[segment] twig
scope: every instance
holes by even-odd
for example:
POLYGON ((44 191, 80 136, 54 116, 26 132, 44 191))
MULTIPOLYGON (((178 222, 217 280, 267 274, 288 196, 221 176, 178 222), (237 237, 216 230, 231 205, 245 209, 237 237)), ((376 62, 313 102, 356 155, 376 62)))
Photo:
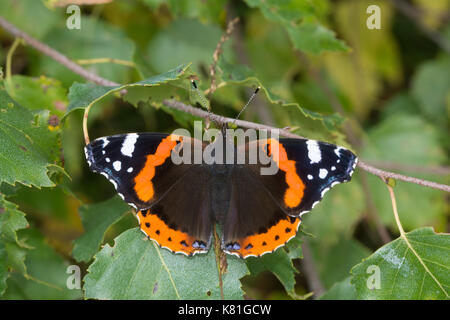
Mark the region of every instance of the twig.
POLYGON ((99 64, 108 63, 122 65, 135 68, 136 67, 135 63, 130 61, 112 58, 97 58, 93 59, 81 59, 75 60, 76 63, 80 65, 93 64, 99 64))
MULTIPOLYGON (((20 37, 37 50, 47 55, 76 73, 82 76, 88 80, 101 85, 110 86, 117 86, 119 84, 100 77, 84 69, 80 66, 76 64, 60 53, 26 34, 5 20, 4 18, 0 17, 0 25, 6 30, 16 37, 20 37)), ((357 166, 364 170, 380 177, 384 179, 391 178, 400 180, 425 186, 445 191, 450 193, 450 186, 412 177, 407 176, 379 169, 368 164, 360 160, 357 166)), ((280 129, 269 126, 242 120, 237 120, 236 125, 242 127, 254 129, 264 129, 272 132, 274 131, 286 137, 297 138, 304 138, 285 129, 280 129)), ((170 107, 204 118, 208 117, 208 112, 193 107, 174 100, 164 100, 164 104, 170 107)), ((232 123, 234 119, 221 116, 211 113, 209 118, 218 123, 232 123)))
POLYGON ((437 175, 450 175, 450 167, 444 166, 423 166, 415 165, 400 163, 384 161, 368 161, 369 165, 382 167, 388 170, 395 170, 411 172, 430 174, 437 175))
POLYGON ((88 71, 72 61, 64 55, 57 51, 42 43, 20 30, 0 16, 0 25, 14 36, 22 39, 31 46, 37 50, 48 56, 66 67, 70 70, 77 74, 78 74, 89 81, 105 86, 117 86, 118 84, 98 76, 88 71))
POLYGON ((68 6, 72 4, 79 5, 97 5, 109 3, 113 1, 114 0, 59 0, 53 5, 56 7, 64 7, 68 6))
POLYGON ((215 73, 216 75, 216 69, 217 63, 222 52, 222 47, 224 43, 228 40, 230 36, 233 31, 235 24, 240 20, 239 19, 238 17, 235 18, 228 22, 227 28, 225 32, 218 43, 213 54, 213 61, 210 67, 211 86, 207 94, 211 94, 217 89, 216 80, 215 73))
MULTIPOLYGON (((265 125, 243 120, 238 119, 235 123, 237 126, 247 128, 258 130, 266 130, 272 132, 278 131, 279 134, 287 137, 294 138, 305 138, 298 135, 294 134, 289 131, 285 129, 280 129, 265 125)), ((208 116, 208 112, 203 110, 183 103, 176 100, 164 100, 163 103, 171 108, 186 112, 198 117, 205 118, 208 116)), ((215 113, 209 113, 209 116, 212 121, 220 125, 228 123, 233 123, 236 119, 213 114, 215 113)))
POLYGON ((450 192, 450 186, 430 181, 413 177, 403 175, 387 171, 382 170, 372 166, 360 160, 358 163, 358 167, 368 172, 378 176, 384 179, 391 178, 417 184, 428 187, 438 189, 443 191, 450 192))

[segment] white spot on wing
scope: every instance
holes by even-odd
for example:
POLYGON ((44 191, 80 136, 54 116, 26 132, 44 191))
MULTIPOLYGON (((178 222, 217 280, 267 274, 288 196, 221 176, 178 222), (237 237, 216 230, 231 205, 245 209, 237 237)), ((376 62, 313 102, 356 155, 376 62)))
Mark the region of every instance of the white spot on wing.
POLYGON ((122 154, 131 158, 135 148, 135 144, 137 140, 138 136, 136 133, 132 133, 134 134, 128 134, 125 139, 122 145, 121 152, 122 154))
POLYGON ((336 147, 334 151, 337 156, 340 157, 340 150, 344 149, 341 147, 336 147))
POLYGON ((335 165, 334 167, 333 165, 331 168, 331 171, 335 171, 336 169, 335 165))
POLYGON ((314 179, 312 178, 314 177, 310 174, 308 174, 307 178, 310 180, 314 179))
POLYGON ((313 140, 310 140, 306 141, 308 152, 308 158, 310 159, 310 163, 318 163, 320 162, 322 158, 320 149, 317 141, 313 140))
POLYGON ((121 162, 119 161, 115 161, 113 164, 113 166, 116 171, 120 171, 121 169, 121 162))
POLYGON ((110 158, 106 157, 108 158, 105 158, 105 161, 109 163, 110 162, 110 158))
POLYGON ((130 166, 127 170, 128 174, 129 173, 133 172, 133 168, 131 167, 130 166))
POLYGON ((322 180, 323 179, 328 175, 328 171, 326 169, 322 168, 321 168, 319 172, 319 176, 322 180))
POLYGON ((102 138, 103 143, 102 147, 103 149, 109 144, 109 140, 106 138, 102 138))

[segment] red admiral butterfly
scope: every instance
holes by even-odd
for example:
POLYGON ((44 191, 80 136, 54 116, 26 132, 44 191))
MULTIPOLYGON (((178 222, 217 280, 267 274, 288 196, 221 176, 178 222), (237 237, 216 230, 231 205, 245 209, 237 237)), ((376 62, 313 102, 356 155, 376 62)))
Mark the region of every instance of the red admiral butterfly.
POLYGON ((141 230, 151 239, 173 252, 190 255, 207 252, 211 244, 213 224, 217 222, 222 226, 222 248, 226 253, 245 258, 272 252, 283 245, 296 235, 303 214, 311 210, 334 185, 350 180, 357 162, 356 156, 345 148, 319 141, 303 139, 269 139, 255 140, 234 148, 235 154, 243 153, 256 143, 275 162, 279 170, 274 175, 260 175, 263 164, 205 164, 173 163, 171 155, 182 150, 200 148, 204 151, 209 145, 188 137, 156 133, 132 133, 98 138, 85 147, 86 158, 91 170, 102 174, 112 183, 121 197, 138 211, 137 215, 141 230))

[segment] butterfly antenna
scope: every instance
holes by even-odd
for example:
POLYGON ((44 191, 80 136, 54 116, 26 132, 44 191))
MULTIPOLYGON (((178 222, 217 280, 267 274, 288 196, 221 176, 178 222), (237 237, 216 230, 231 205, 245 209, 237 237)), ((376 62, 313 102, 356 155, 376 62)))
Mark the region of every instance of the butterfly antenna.
POLYGON ((234 120, 232 124, 234 125, 237 120, 250 103, 251 103, 257 94, 260 89, 260 86, 258 86, 252 94, 247 102, 238 114, 234 120))
POLYGON ((192 86, 197 94, 197 95, 201 101, 202 105, 202 107, 206 108, 208 112, 206 119, 206 131, 209 127, 210 121, 211 109, 208 104, 204 97, 199 91, 196 81, 193 79, 191 79, 192 86))

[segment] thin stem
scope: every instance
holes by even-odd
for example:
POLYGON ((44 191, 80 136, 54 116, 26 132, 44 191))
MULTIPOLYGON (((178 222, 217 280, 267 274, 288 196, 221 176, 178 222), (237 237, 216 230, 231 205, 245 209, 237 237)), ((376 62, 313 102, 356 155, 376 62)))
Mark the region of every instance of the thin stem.
POLYGON ((130 61, 112 58, 97 58, 93 59, 79 59, 74 61, 80 65, 93 64, 110 63, 115 64, 122 65, 130 67, 136 67, 135 63, 134 63, 130 61))
POLYGON ((392 205, 394 215, 397 226, 399 230, 400 234, 402 238, 406 239, 406 234, 402 226, 401 222, 399 218, 396 201, 395 195, 393 189, 393 187, 388 184, 386 184, 390 194, 392 205))
POLYGON ((20 43, 22 41, 18 38, 15 38, 15 39, 12 45, 7 54, 6 61, 6 82, 11 91, 12 90, 14 89, 12 85, 12 77, 11 79, 12 74, 11 70, 12 66, 12 57, 16 49, 20 43))
POLYGON ((225 32, 218 43, 213 54, 213 61, 210 67, 211 86, 207 94, 211 94, 217 89, 216 80, 215 73, 216 75, 216 66, 222 51, 222 47, 223 45, 229 38, 234 29, 235 24, 239 22, 239 18, 237 17, 228 22, 227 28, 225 32))
POLYGON ((450 297, 447 292, 429 269, 423 260, 416 251, 413 247, 408 238, 402 226, 398 213, 396 200, 394 192, 393 187, 386 183, 388 189, 390 194, 392 205, 394 215, 396 223, 400 233, 400 236, 414 255, 415 255, 417 259, 422 266, 429 275, 435 282, 444 293, 448 299, 450 297))

